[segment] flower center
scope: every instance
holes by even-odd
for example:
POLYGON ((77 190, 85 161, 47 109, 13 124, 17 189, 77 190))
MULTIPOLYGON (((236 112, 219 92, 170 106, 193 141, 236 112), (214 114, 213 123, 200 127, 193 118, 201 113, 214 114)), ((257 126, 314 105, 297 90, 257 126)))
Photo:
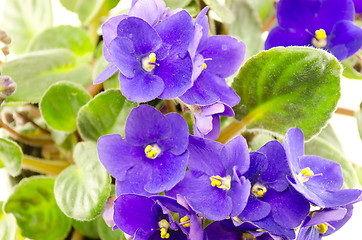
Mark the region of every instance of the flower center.
POLYGON ((326 33, 324 29, 320 29, 315 31, 315 35, 313 39, 312 38, 312 43, 315 47, 319 47, 321 48, 326 46, 327 44, 327 37, 326 33))
POLYGON ((255 236, 253 234, 247 233, 243 233, 242 236, 242 240, 256 240, 255 236))
POLYGON ((148 57, 144 57, 142 60, 142 66, 145 71, 149 72, 153 70, 157 64, 156 63, 156 54, 154 53, 150 53, 148 57))
POLYGON ((318 229, 320 234, 324 234, 328 229, 328 225, 325 223, 321 223, 323 224, 315 225, 313 226, 318 229))
POLYGON ((148 145, 146 146, 144 151, 147 158, 154 159, 158 157, 161 152, 161 151, 160 147, 156 144, 152 144, 154 145, 148 145))
POLYGON ((162 220, 158 222, 159 228, 160 226, 160 230, 161 238, 164 239, 168 239, 170 236, 169 232, 168 234, 167 232, 170 226, 167 220, 163 219, 162 220))
POLYGON ((217 187, 221 189, 228 190, 230 189, 231 185, 231 176, 229 176, 229 175, 223 178, 218 175, 216 176, 214 176, 210 177, 211 183, 211 184, 213 187, 217 187))
POLYGON ((321 176, 322 174, 323 173, 318 174, 314 174, 314 172, 308 167, 303 169, 302 170, 297 176, 298 180, 302 183, 306 182, 311 178, 317 176, 321 176))
POLYGON ((263 197, 267 191, 266 187, 259 183, 255 183, 252 188, 252 194, 253 192, 254 196, 259 197, 263 197))
POLYGON ((184 217, 180 219, 180 223, 181 223, 183 227, 190 227, 190 220, 188 216, 186 214, 184 217))
POLYGON ((203 63, 203 65, 202 70, 203 70, 207 68, 207 64, 205 63, 203 63))

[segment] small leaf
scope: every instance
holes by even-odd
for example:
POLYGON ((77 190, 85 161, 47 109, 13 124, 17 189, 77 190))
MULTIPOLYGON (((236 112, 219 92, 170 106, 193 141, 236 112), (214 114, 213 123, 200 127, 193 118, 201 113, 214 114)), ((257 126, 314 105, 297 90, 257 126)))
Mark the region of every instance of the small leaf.
POLYGON ((102 216, 98 216, 96 219, 89 221, 78 221, 73 219, 72 223, 73 227, 77 230, 83 235, 90 238, 96 239, 100 238, 99 237, 97 226, 98 222, 97 223, 97 219, 102 216))
POLYGON ((127 117, 132 109, 137 106, 137 104, 129 101, 123 96, 119 90, 111 89, 99 94, 86 105, 81 108, 78 114, 77 121, 77 125, 82 138, 92 141, 97 141, 99 137, 108 134, 113 134, 117 133, 123 135, 124 135, 124 128, 126 121, 127 117))
POLYGON ((12 40, 10 47, 11 52, 18 54, 20 53, 24 53, 30 41, 38 34, 44 30, 51 27, 53 22, 51 0, 6 0, 3 7, 1 21, 1 29, 3 29, 11 36, 12 40))
POLYGON ((40 104, 40 108, 42 115, 49 126, 57 130, 64 131, 73 132, 76 128, 76 117, 79 109, 89 101, 91 97, 82 86, 71 82, 65 81, 61 81, 51 86, 45 93, 41 100, 40 104))
POLYGON ((3 202, 0 202, 0 239, 5 240, 15 240, 17 239, 16 234, 17 236, 17 226, 15 217, 11 214, 4 214, 4 212, 2 210, 3 206, 3 202))
POLYGON ((99 236, 101 239, 102 240, 119 240, 124 239, 124 235, 122 231, 119 229, 113 231, 113 229, 106 224, 102 216, 99 216, 97 219, 97 228, 99 236))
POLYGON ((305 143, 305 155, 316 155, 336 162, 340 164, 341 166, 344 179, 344 188, 360 188, 356 172, 355 172, 351 162, 345 157, 342 151, 341 146, 336 135, 335 134, 332 127, 328 125, 327 127, 323 129, 321 133, 308 142, 305 143))
POLYGON ((52 50, 47 50, 30 53, 22 57, 4 64, 2 70, 2 74, 10 76, 12 80, 16 82, 17 86, 16 90, 13 95, 7 98, 7 101, 39 102, 45 91, 53 84, 62 80, 66 80, 78 83, 84 86, 91 83, 91 69, 89 65, 83 63, 78 65, 76 61, 76 56, 70 51, 66 49, 54 49, 52 50))
POLYGON ((254 7, 250 4, 249 0, 234 0, 229 3, 228 7, 233 11, 235 17, 235 21, 231 24, 227 25, 230 35, 242 41, 247 45, 245 59, 256 54, 260 51, 264 49, 264 42, 261 36, 262 24, 259 16, 254 7))
POLYGON ((64 48, 68 49, 78 56, 80 57, 88 54, 92 54, 94 47, 91 41, 86 32, 82 29, 78 27, 68 26, 60 26, 48 29, 41 33, 35 38, 33 40, 29 46, 27 51, 36 51, 50 49, 60 48, 64 48))
POLYGON ((4 209, 5 213, 12 213, 15 217, 19 227, 23 236, 28 238, 40 240, 52 240, 65 238, 68 234, 71 228, 71 220, 63 214, 55 202, 53 190, 54 188, 54 179, 46 177, 33 176, 29 178, 24 178, 15 188, 12 194, 4 205, 4 209))
POLYGON ((1 165, 5 166, 10 175, 14 177, 20 174, 21 170, 21 162, 23 155, 21 148, 14 142, 7 139, 1 138, 0 139, 0 165, 1 165))
POLYGON ((192 0, 165 0, 166 6, 167 7, 169 7, 171 9, 183 8, 187 6, 191 1, 192 0))
POLYGON ((219 1, 215 0, 204 0, 205 4, 207 4, 210 8, 212 10, 221 18, 224 23, 232 23, 235 19, 235 18, 232 11, 226 6, 219 3, 219 1))
POLYGON ((302 129, 307 140, 308 139, 319 132, 326 124, 335 109, 340 96, 340 86, 341 66, 333 56, 325 51, 313 48, 303 47, 278 47, 260 53, 247 61, 241 68, 232 85, 236 92, 241 98, 240 102, 234 109, 237 119, 247 121, 247 129, 263 129, 278 133, 284 136, 288 129, 296 126, 302 129))
POLYGON ((97 151, 96 144, 89 142, 81 142, 76 145, 73 154, 73 158, 76 165, 71 166, 61 172, 56 179, 54 190, 56 200, 61 210, 68 216, 77 220, 86 221, 92 220, 100 214, 103 210, 111 189, 111 180, 110 176, 99 161, 97 151))
MULTIPOLYGON (((347 78, 361 80, 362 78, 362 61, 358 59, 354 56, 351 57, 347 59, 342 62, 341 63, 344 68, 343 72, 343 76, 347 78)), ((361 53, 360 51, 359 53, 361 53)))

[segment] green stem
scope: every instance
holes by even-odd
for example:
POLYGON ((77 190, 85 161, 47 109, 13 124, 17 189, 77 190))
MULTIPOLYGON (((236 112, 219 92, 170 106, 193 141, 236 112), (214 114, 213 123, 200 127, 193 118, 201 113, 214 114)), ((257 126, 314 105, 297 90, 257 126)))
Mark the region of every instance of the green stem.
POLYGON ((51 160, 36 158, 31 156, 25 155, 24 155, 22 159, 22 167, 29 170, 43 174, 54 176, 56 176, 71 164, 67 161, 61 160, 51 160))

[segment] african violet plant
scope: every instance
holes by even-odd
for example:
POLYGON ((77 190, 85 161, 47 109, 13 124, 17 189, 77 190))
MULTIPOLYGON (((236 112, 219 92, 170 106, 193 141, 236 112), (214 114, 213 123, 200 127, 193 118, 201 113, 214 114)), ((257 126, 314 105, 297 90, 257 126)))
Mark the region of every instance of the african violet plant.
MULTIPOLYGON (((5 202, 1 202, 0 239, 131 239, 140 240, 157 239, 214 240, 225 239, 318 240, 339 230, 352 216, 353 206, 362 200, 362 191, 356 173, 362 171, 345 158, 328 121, 336 110, 340 94, 340 80, 342 76, 361 80, 361 59, 362 35, 359 0, 227 0, 223 5, 218 1, 168 0, 133 0, 125 13, 111 16, 109 11, 125 1, 113 0, 84 1, 59 0, 64 7, 77 14, 83 26, 52 26, 52 8, 50 0, 6 0, 3 8, 0 37, 2 55, 0 83, 1 113, 0 164, 13 178, 13 190, 5 202)), ((361 126, 361 111, 355 114, 361 126)))

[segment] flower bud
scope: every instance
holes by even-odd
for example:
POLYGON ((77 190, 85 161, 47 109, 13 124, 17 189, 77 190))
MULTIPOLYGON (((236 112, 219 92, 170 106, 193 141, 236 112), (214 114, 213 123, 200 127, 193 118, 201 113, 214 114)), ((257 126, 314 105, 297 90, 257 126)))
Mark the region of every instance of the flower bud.
POLYGON ((7 45, 9 45, 11 43, 11 39, 10 37, 5 31, 1 30, 0 31, 0 41, 7 45))
POLYGON ((16 83, 14 81, 13 82, 9 76, 0 76, 0 97, 5 98, 11 95, 12 95, 16 88, 16 83))

